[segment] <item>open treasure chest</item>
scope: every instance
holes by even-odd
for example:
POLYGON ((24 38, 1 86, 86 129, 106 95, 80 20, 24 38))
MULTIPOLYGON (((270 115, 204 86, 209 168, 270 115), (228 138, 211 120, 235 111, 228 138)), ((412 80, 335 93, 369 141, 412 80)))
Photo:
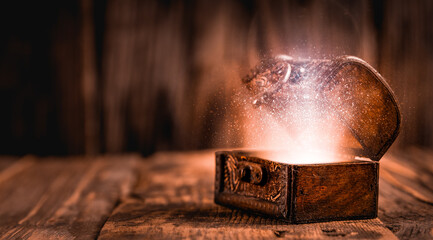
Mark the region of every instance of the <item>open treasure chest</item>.
MULTIPOLYGON (((216 152, 215 202, 221 205, 283 219, 291 223, 300 223, 352 219, 376 218, 378 210, 378 187, 379 161, 394 141, 399 133, 401 118, 397 102, 389 86, 375 69, 359 58, 348 56, 323 60, 295 60, 286 56, 280 56, 262 61, 243 81, 251 96, 251 104, 272 113, 289 133, 296 134, 313 125, 315 130, 309 132, 325 142, 324 146, 337 145, 332 148, 332 161, 302 162, 296 161, 297 156, 294 152, 309 149, 295 147, 285 151, 269 151, 241 150, 216 152)), ((327 155, 327 147, 317 150, 316 158, 327 155)), ((314 143, 309 150, 316 151, 314 143)))

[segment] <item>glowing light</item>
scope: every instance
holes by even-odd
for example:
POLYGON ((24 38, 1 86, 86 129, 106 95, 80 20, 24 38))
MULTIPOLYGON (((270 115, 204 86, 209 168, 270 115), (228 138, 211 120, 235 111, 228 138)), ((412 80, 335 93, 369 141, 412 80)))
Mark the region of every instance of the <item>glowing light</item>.
MULTIPOLYGON (((266 92, 263 94, 257 95, 250 101, 240 101, 245 104, 242 115, 243 127, 243 144, 249 149, 264 150, 267 159, 290 164, 307 164, 326 163, 346 161, 354 157, 344 157, 338 153, 341 133, 341 125, 337 124, 338 118, 322 103, 317 86, 317 73, 309 67, 299 67, 300 73, 307 73, 300 76, 293 74, 295 66, 287 62, 286 72, 280 74, 279 81, 285 84, 281 91, 277 93, 280 98, 272 98, 272 91, 268 96, 266 91, 274 88, 254 83, 256 87, 266 92), (288 81, 292 78, 296 78, 296 81, 288 81)), ((289 61, 293 58, 281 54, 278 59, 289 61)), ((262 80, 258 74, 254 80, 262 80)), ((271 80, 268 84, 275 84, 271 80)))
POLYGON ((277 151, 267 152, 263 154, 265 158, 273 161, 290 164, 320 164, 327 163, 348 161, 352 159, 352 158, 345 156, 319 150, 297 149, 298 150, 286 151, 277 151))

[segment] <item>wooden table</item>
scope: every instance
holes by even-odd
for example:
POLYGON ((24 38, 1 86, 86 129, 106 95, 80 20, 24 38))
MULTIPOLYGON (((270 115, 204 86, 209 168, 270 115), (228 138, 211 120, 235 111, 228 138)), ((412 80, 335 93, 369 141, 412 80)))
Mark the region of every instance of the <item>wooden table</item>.
POLYGON ((338 238, 367 239, 433 239, 433 151, 420 150, 416 148, 411 148, 404 151, 394 151, 381 160, 380 177, 379 219, 329 222, 310 224, 290 225, 278 220, 262 217, 236 210, 232 210, 213 204, 214 160, 214 151, 205 151, 174 153, 157 153, 150 157, 144 159, 137 155, 106 156, 94 157, 42 158, 27 156, 20 158, 1 156, 0 165, 0 233, 3 239, 69 239, 73 238, 86 239, 118 239, 123 238, 146 239, 214 238, 225 239, 259 239, 276 238, 299 239, 331 239, 338 238))

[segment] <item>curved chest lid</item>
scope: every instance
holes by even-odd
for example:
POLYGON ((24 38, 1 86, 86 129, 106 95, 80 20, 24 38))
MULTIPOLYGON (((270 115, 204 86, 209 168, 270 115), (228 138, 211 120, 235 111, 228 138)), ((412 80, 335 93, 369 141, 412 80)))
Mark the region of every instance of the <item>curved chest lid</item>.
POLYGON ((341 147, 354 149, 357 155, 375 160, 379 160, 393 143, 399 133, 401 118, 399 108, 392 90, 379 73, 363 60, 350 56, 344 56, 333 59, 317 60, 295 60, 287 56, 280 56, 264 61, 253 70, 252 74, 243 79, 249 90, 254 94, 254 105, 264 105, 280 114, 293 114, 294 105, 302 105, 302 95, 313 92, 314 97, 320 104, 320 109, 329 109, 331 113, 346 130, 351 136, 340 143, 341 147))

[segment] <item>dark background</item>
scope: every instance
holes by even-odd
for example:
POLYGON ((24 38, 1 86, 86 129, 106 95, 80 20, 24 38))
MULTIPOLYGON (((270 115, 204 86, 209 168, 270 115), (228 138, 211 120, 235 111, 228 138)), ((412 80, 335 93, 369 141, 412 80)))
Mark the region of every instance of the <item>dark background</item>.
POLYGON ((5 1, 0 8, 0 142, 0 154, 24 154, 31 153, 41 155, 90 154, 137 151, 146 155, 158 150, 180 150, 216 147, 242 146, 242 130, 229 131, 226 121, 237 108, 228 106, 241 79, 261 56, 282 53, 298 57, 326 58, 345 54, 357 56, 367 61, 385 77, 395 92, 400 103, 403 117, 403 127, 396 146, 405 147, 416 145, 429 148, 433 147, 433 1, 337 1, 200 1, 80 0, 74 1, 5 1))

